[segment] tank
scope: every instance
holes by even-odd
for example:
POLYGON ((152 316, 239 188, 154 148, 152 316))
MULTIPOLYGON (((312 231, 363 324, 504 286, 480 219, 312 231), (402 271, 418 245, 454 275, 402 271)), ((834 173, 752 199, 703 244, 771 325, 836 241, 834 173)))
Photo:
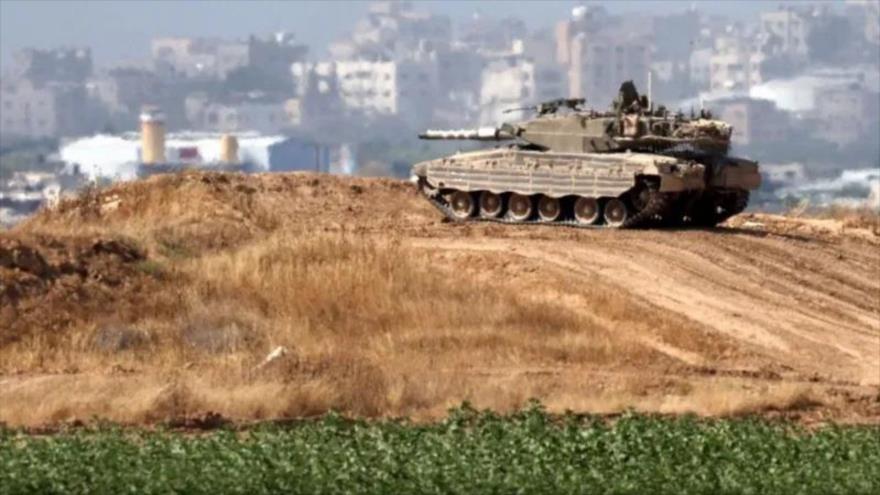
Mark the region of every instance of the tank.
POLYGON ((419 191, 452 221, 484 221, 620 228, 691 225, 713 226, 746 209, 750 192, 761 185, 757 162, 728 155, 732 127, 703 110, 689 116, 653 105, 630 81, 623 83, 610 111, 597 111, 585 108, 583 99, 558 99, 523 109, 536 114, 531 118, 494 127, 453 130, 427 130, 420 139, 494 141, 501 143, 493 149, 465 152, 415 164, 411 173, 419 191))

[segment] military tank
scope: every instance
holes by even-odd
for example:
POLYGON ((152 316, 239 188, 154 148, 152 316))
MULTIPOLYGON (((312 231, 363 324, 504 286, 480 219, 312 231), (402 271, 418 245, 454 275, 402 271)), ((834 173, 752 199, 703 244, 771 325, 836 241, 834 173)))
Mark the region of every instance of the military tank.
POLYGON ((418 190, 452 221, 482 221, 621 228, 686 225, 713 226, 746 209, 750 191, 759 187, 761 180, 756 162, 728 155, 732 127, 703 110, 690 116, 656 107, 629 81, 623 83, 610 111, 597 111, 585 108, 583 99, 558 99, 524 109, 535 112, 535 117, 494 128, 447 130, 429 130, 418 137, 430 140, 466 140, 508 142, 505 146, 456 154, 416 164, 411 170, 418 190))

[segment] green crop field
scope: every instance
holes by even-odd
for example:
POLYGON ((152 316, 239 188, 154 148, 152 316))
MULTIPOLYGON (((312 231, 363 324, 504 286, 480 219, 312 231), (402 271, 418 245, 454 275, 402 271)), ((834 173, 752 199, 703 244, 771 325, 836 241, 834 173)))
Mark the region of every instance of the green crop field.
POLYGON ((420 425, 396 421, 373 422, 351 421, 335 415, 285 426, 260 426, 239 431, 223 430, 201 433, 103 428, 73 430, 41 437, 9 431, 0 433, 0 493, 249 493, 666 493, 675 494, 702 493, 809 493, 834 494, 880 493, 880 431, 877 427, 831 426, 814 430, 760 420, 709 420, 650 417, 631 414, 612 420, 584 417, 550 417, 537 406, 507 417, 475 411, 465 406, 440 423, 420 425))

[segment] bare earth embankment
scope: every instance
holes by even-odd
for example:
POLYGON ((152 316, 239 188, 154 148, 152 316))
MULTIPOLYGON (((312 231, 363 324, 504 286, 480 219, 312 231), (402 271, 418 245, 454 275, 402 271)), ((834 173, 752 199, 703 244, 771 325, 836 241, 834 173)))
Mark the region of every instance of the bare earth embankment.
POLYGON ((612 413, 628 409, 669 413, 783 415, 809 421, 880 422, 880 238, 877 225, 744 214, 713 230, 620 231, 449 224, 405 182, 297 174, 251 176, 189 173, 154 178, 85 194, 0 235, 0 423, 31 426, 101 418, 130 423, 151 423, 214 413, 239 421, 316 415, 332 409, 364 416, 435 418, 463 400, 505 412, 537 397, 552 411, 612 413), (279 345, 287 352, 267 365, 259 365, 279 345))

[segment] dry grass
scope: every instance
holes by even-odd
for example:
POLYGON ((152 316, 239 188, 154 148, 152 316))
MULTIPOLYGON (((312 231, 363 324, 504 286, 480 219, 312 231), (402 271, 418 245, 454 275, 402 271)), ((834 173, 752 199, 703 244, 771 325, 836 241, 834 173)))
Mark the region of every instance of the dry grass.
MULTIPOLYGON (((618 412, 625 409, 732 414, 797 402, 798 391, 742 391, 738 386, 666 377, 693 365, 720 362, 738 350, 686 317, 651 306, 595 276, 570 274, 516 254, 416 247, 405 226, 428 224, 432 220, 408 218, 426 205, 390 181, 352 185, 334 178, 301 176, 235 177, 191 174, 153 179, 89 193, 2 235, 58 246, 90 246, 90 236, 121 237, 146 255, 120 272, 139 283, 105 288, 89 276, 65 280, 79 300, 33 299, 18 339, 0 343, 0 423, 27 425, 99 417, 129 423, 153 422, 212 411, 240 420, 317 415, 333 409, 359 415, 434 418, 464 400, 503 412, 518 408, 534 397, 543 400, 552 411, 618 412), (258 369, 258 362, 280 345, 289 351, 283 358, 258 369), (51 328, 41 323, 40 312, 56 315, 51 328), (385 212, 371 212, 371 200, 387 205, 385 212)), ((113 256, 85 264, 85 272, 113 277, 113 256)))
POLYGON ((856 207, 840 205, 833 205, 831 206, 816 208, 798 208, 792 209, 786 212, 785 216, 790 218, 832 220, 839 222, 839 226, 846 229, 864 229, 869 231, 875 235, 880 235, 880 211, 867 207, 856 207))
POLYGON ((854 208, 838 206, 833 206, 819 212, 818 216, 821 218, 829 218, 841 221, 846 228, 857 228, 870 230, 876 234, 880 234, 880 211, 869 209, 871 208, 854 208))
MULTIPOLYGON (((440 414, 448 407, 468 398, 506 411, 552 391, 552 382, 523 388, 523 380, 514 376, 481 380, 481 371, 501 368, 524 369, 579 365, 606 365, 625 356, 650 356, 651 350, 589 317, 540 296, 519 294, 510 289, 472 281, 432 258, 429 252, 406 248, 393 238, 334 233, 303 236, 280 232, 233 249, 205 251, 199 256, 154 261, 168 285, 155 295, 165 306, 132 319, 105 314, 56 334, 38 332, 0 349, 0 359, 6 372, 77 373, 73 386, 64 376, 46 380, 32 390, 5 389, 2 394, 18 406, 0 411, 0 421, 29 423, 95 415, 132 422, 209 409, 242 419, 315 414, 333 409, 370 416, 440 414), (291 351, 284 359, 257 373, 253 369, 268 352, 279 345, 291 351), (117 383, 138 383, 135 395, 118 396, 127 385, 117 383)), ((605 298, 597 302, 623 319, 623 303, 614 304, 605 298)))

